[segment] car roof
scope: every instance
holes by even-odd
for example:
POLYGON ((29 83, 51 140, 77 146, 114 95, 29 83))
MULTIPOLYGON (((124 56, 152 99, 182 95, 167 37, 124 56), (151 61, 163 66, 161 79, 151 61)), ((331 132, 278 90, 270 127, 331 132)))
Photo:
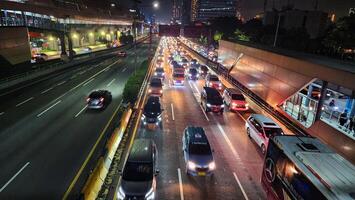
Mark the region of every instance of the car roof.
POLYGON ((218 78, 218 76, 213 74, 209 74, 209 78, 218 78))
POLYGON ((232 94, 242 94, 241 91, 235 88, 226 88, 226 90, 232 94))
POLYGON ((214 88, 210 87, 204 87, 204 91, 205 90, 207 94, 216 95, 214 94, 219 94, 218 90, 214 88))
POLYGON ((251 117, 252 117, 260 123, 265 127, 274 128, 280 128, 276 122, 275 122, 270 118, 260 114, 251 114, 250 118, 251 117))
POLYGON ((153 155, 153 149, 152 147, 154 143, 151 139, 135 139, 129 154, 128 161, 129 162, 152 162, 153 160, 152 153, 153 155))
POLYGON ((187 129, 187 131, 190 143, 205 143, 209 144, 207 137, 203 128, 201 127, 189 126, 185 129, 187 129))
POLYGON ((160 78, 152 78, 151 80, 151 84, 153 82, 157 82, 161 83, 162 82, 160 78))
POLYGON ((95 90, 91 92, 90 95, 94 95, 95 93, 95 95, 99 94, 103 94, 109 92, 106 90, 95 90))

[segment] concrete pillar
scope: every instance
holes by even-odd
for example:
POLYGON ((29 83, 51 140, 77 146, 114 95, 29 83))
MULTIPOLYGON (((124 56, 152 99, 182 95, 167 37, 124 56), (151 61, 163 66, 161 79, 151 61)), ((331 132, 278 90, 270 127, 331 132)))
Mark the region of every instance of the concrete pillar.
POLYGON ((322 81, 323 83, 321 87, 320 96, 318 103, 317 109, 316 111, 315 120, 313 121, 319 120, 321 115, 322 109, 326 95, 327 85, 328 87, 328 82, 326 81, 322 81))
POLYGON ((69 55, 69 59, 72 60, 73 58, 73 45, 72 36, 71 38, 69 34, 68 36, 68 45, 69 55))
POLYGON ((64 33, 60 33, 59 36, 60 43, 61 47, 61 55, 65 55, 64 54, 66 55, 66 50, 65 41, 65 37, 64 33))

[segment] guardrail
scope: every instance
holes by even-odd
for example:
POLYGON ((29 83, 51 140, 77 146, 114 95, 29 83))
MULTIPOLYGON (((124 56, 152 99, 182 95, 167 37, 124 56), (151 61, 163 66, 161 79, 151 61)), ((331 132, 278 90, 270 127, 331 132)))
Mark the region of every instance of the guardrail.
MULTIPOLYGON (((78 55, 74 56, 73 60, 70 62, 64 62, 58 59, 58 61, 52 64, 44 63, 39 65, 35 65, 35 69, 30 71, 19 74, 12 76, 6 78, 0 79, 0 90, 16 85, 29 80, 34 79, 47 74, 52 73, 57 70, 63 69, 85 63, 86 62, 91 61, 95 59, 102 58, 108 54, 114 52, 123 48, 127 47, 129 45, 123 45, 113 48, 105 49, 93 52, 78 55)), ((137 40, 137 44, 138 44, 145 40, 149 38, 149 36, 147 36, 137 40)), ((131 49, 135 45, 130 45, 127 49, 131 49)))
POLYGON ((223 77, 230 83, 242 91, 242 93, 249 97, 251 99, 259 106, 270 114, 282 123, 289 129, 294 133, 300 135, 309 136, 309 134, 303 129, 289 119, 285 117, 277 110, 272 106, 270 105, 260 97, 254 93, 233 77, 230 75, 228 69, 221 64, 213 61, 205 57, 193 49, 191 48, 179 39, 178 40, 182 45, 186 49, 201 60, 213 71, 217 74, 223 77))

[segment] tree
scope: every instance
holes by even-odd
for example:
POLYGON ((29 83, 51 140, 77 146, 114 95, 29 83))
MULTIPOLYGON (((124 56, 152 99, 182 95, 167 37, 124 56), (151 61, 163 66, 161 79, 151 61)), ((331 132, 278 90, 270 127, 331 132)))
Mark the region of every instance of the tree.
POLYGON ((260 33, 263 28, 262 20, 255 18, 249 20, 244 24, 243 25, 241 29, 246 35, 248 35, 250 40, 255 42, 259 41, 260 37, 260 33))
POLYGON ((327 32, 326 36, 323 41, 323 45, 330 50, 336 53, 342 53, 343 48, 355 48, 355 14, 352 14, 352 15, 341 18, 337 21, 334 27, 327 32))
POLYGON ((240 30, 238 29, 237 28, 235 32, 234 33, 235 35, 235 39, 242 41, 250 41, 250 37, 240 30))
POLYGON ((309 40, 310 37, 306 29, 304 28, 294 28, 296 29, 284 30, 284 32, 280 34, 279 41, 280 46, 285 48, 288 49, 303 51, 306 50, 309 40))
POLYGON ((220 18, 215 18, 211 23, 211 28, 213 33, 220 32, 218 33, 222 33, 222 37, 223 39, 227 39, 234 36, 234 31, 242 26, 242 21, 235 17, 218 17, 220 18))

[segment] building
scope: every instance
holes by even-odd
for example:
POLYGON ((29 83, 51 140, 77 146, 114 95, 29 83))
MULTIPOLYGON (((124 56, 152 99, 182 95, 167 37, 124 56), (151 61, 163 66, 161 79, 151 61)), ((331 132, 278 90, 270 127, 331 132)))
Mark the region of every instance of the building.
POLYGON ((181 4, 180 0, 172 0, 172 20, 175 21, 180 21, 181 15, 181 4))
POLYGON ((191 21, 199 21, 206 22, 211 19, 219 17, 233 16, 237 16, 237 14, 241 12, 239 10, 238 12, 239 5, 238 7, 239 1, 237 0, 192 0, 191 3, 191 21))
POLYGON ((181 8, 181 24, 183 25, 187 25, 191 24, 191 9, 192 1, 190 0, 182 0, 181 3, 182 1, 181 8))
POLYGON ((322 36, 325 32, 331 20, 332 16, 325 12, 316 10, 309 11, 303 10, 293 9, 288 10, 278 11, 267 11, 264 16, 263 23, 265 25, 276 25, 278 21, 278 17, 280 17, 280 27, 287 30, 301 28, 305 28, 311 38, 316 38, 322 36))

